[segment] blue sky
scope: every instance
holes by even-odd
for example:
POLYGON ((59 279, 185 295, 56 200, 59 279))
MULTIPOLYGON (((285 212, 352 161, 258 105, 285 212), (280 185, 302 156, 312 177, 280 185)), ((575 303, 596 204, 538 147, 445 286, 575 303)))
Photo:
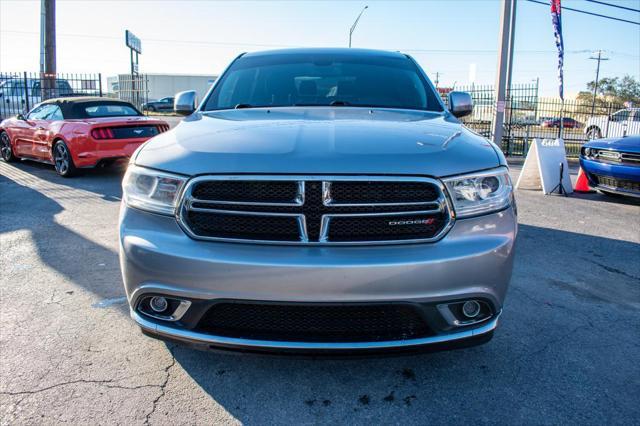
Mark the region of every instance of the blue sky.
MULTIPOLYGON (((471 66, 476 68, 476 84, 493 84, 495 77, 500 4, 498 0, 338 1, 139 1, 57 0, 58 72, 102 72, 104 76, 128 71, 130 54, 124 44, 124 31, 129 28, 142 39, 141 72, 196 74, 217 74, 240 52, 292 46, 347 46, 349 28, 363 6, 369 5, 354 35, 353 46, 404 51, 413 55, 432 78, 439 72, 442 86, 469 84, 471 66)), ((622 23, 565 11, 563 17, 566 56, 565 61, 565 92, 571 98, 594 77, 596 63, 588 58, 592 50, 603 49, 610 60, 602 63, 601 76, 619 76, 630 74, 640 79, 640 26, 622 23)), ((527 83, 540 77, 541 93, 546 96, 556 96, 556 55, 548 7, 522 0, 518 0, 513 83, 527 83)), ((39 0, 0 0, 0 71, 38 70, 39 56, 39 0)), ((578 0, 563 0, 563 5, 640 22, 640 14, 578 0)), ((640 9, 640 0, 607 0, 607 2, 640 9)))

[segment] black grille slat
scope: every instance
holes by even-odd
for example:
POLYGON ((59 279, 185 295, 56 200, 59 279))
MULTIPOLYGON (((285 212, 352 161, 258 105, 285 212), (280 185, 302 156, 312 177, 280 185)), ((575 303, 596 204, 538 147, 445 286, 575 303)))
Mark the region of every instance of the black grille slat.
POLYGON ((241 202, 286 203, 294 203, 297 197, 298 187, 296 181, 245 181, 223 180, 211 180, 197 183, 192 190, 192 195, 196 198, 202 200, 241 202))
POLYGON ((640 182, 633 181, 629 180, 619 179, 609 176, 595 175, 598 184, 601 185, 612 188, 635 192, 640 192, 640 182))
POLYGON ((196 331, 237 338, 288 341, 323 342, 362 342, 400 340, 423 337, 433 334, 416 306, 408 304, 282 304, 236 302, 222 302, 213 305, 205 314, 196 327, 196 331))
POLYGON ((388 179, 374 180, 324 179, 298 181, 293 176, 291 180, 258 180, 214 179, 195 182, 188 192, 187 200, 182 209, 182 220, 196 237, 231 239, 323 243, 346 243, 383 242, 409 240, 430 240, 437 236, 448 224, 450 217, 440 189, 437 183, 424 180, 388 179), (298 215, 280 221, 278 215, 298 215), (389 224, 401 219, 409 222, 401 224, 389 224), (328 185, 331 198, 324 199, 328 185), (268 214, 270 218, 250 219, 268 214), (304 202, 299 204, 292 203, 297 199, 304 202), (222 214, 215 210, 227 212, 222 214))
POLYGON ((298 223, 295 217, 283 216, 262 216, 205 212, 195 211, 188 211, 187 218, 193 232, 198 235, 225 238, 249 239, 283 241, 300 241, 300 235, 298 223))
POLYGON ((393 203, 405 203, 432 202, 437 200, 439 196, 439 192, 432 184, 425 182, 396 182, 374 181, 335 181, 331 183, 331 194, 332 202, 336 204, 393 203))
POLYGON ((447 219, 443 213, 436 214, 420 214, 389 216, 339 217, 332 217, 329 229, 329 241, 341 242, 352 241, 369 241, 373 240, 380 241, 404 239, 421 239, 431 237, 441 230, 447 219))

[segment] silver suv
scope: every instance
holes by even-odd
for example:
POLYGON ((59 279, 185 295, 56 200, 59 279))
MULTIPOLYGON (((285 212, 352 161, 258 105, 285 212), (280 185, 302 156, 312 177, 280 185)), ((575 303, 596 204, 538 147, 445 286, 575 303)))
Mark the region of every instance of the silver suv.
POLYGON ((362 351, 469 345, 488 341, 496 328, 512 271, 517 224, 515 203, 505 158, 495 145, 465 128, 457 118, 472 112, 471 98, 465 93, 451 92, 446 108, 425 73, 410 56, 399 53, 352 49, 297 49, 244 54, 235 59, 196 109, 194 92, 177 94, 176 110, 188 116, 175 128, 150 140, 134 155, 123 182, 124 195, 120 220, 120 252, 122 271, 132 316, 146 334, 202 347, 270 351, 362 351))

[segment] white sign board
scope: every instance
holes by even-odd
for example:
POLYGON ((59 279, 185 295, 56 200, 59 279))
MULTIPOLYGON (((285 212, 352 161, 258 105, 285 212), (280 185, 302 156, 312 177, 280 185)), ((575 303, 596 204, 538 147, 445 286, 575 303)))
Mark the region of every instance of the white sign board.
POLYGON ((563 139, 534 139, 527 154, 524 165, 522 169, 516 185, 516 189, 535 190, 542 190, 544 194, 548 194, 555 189, 557 193, 557 185, 562 181, 563 190, 567 193, 573 192, 563 139), (560 176, 560 169, 562 163, 562 179, 560 176))

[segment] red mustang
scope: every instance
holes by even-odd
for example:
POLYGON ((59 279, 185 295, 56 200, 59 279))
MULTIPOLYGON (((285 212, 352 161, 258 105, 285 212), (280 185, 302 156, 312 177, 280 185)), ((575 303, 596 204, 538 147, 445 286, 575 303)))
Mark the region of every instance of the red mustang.
POLYGON ((23 158, 54 164, 57 173, 65 177, 73 175, 80 168, 88 168, 130 157, 139 146, 152 137, 169 129, 169 125, 164 121, 145 117, 130 103, 113 99, 84 97, 51 99, 41 103, 32 109, 26 116, 20 115, 0 122, 0 150, 2 158, 8 162, 23 158))

